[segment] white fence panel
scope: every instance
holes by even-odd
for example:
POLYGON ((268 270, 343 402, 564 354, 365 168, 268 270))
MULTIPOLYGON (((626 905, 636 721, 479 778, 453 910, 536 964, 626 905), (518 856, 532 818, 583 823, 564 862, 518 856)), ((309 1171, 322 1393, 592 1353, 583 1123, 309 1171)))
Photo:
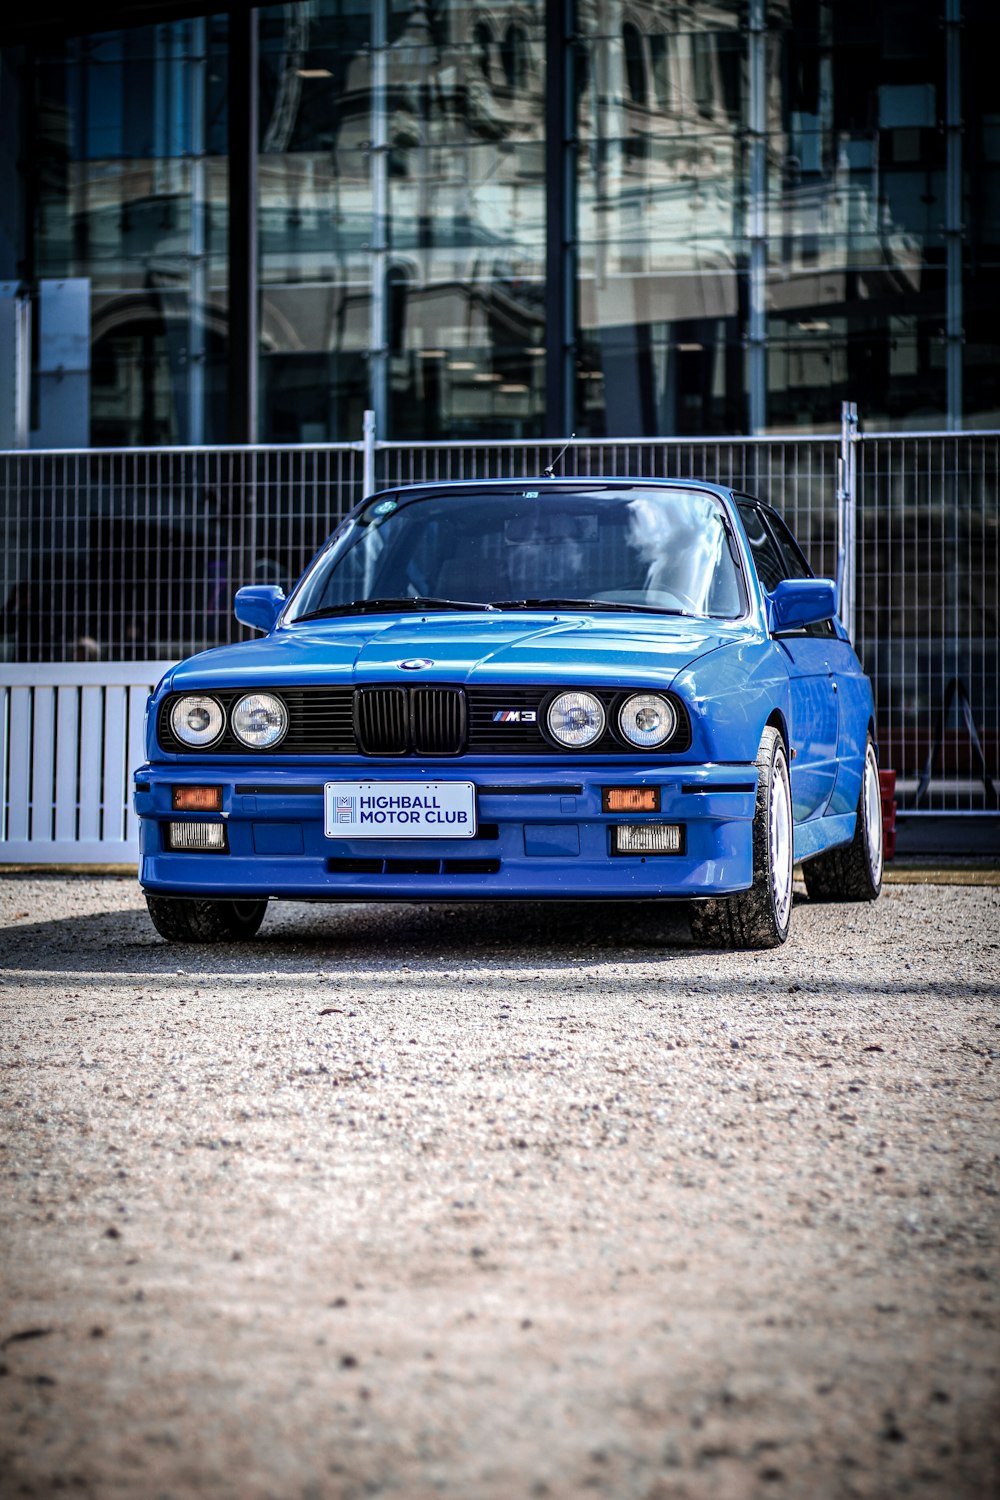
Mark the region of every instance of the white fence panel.
POLYGON ((94 795, 81 795, 78 835, 81 842, 99 842, 101 837, 101 802, 95 790, 101 786, 102 769, 104 688, 100 686, 83 686, 80 695, 81 739, 80 762, 80 788, 94 789, 94 795))
POLYGON ((171 662, 0 664, 0 863, 134 863, 138 857, 138 832, 130 804, 132 772, 144 760, 143 721, 147 696, 171 662))
POLYGON ((7 710, 4 716, 5 733, 7 737, 6 773, 4 791, 5 839, 16 844, 29 838, 29 805, 30 787, 27 770, 31 763, 31 725, 32 695, 29 689, 17 686, 4 689, 7 710), (20 769, 16 780, 11 777, 10 767, 16 764, 20 769))
POLYGON ((103 772, 100 796, 102 815, 102 842, 124 842, 124 789, 127 686, 118 692, 107 691, 105 696, 103 772))
POLYGON ((53 782, 54 738, 54 688, 47 684, 36 684, 33 693, 31 776, 30 789, 25 786, 25 796, 30 808, 30 837, 33 843, 51 841, 55 800, 53 782))
POLYGON ((78 784, 80 712, 79 689, 62 687, 57 694, 55 790, 54 814, 55 818, 54 836, 57 843, 74 842, 78 839, 77 821, 79 809, 85 798, 80 796, 78 784))

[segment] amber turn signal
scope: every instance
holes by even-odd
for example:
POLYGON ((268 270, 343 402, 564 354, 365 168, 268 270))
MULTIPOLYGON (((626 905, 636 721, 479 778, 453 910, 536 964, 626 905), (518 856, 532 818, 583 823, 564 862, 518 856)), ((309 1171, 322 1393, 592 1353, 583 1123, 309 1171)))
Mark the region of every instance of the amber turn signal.
POLYGON ((176 811, 197 811, 204 812, 220 810, 222 805, 222 788, 218 786, 177 786, 172 789, 172 808, 176 811))
POLYGON ((602 811, 607 812, 656 812, 660 810, 660 787, 602 787, 602 811))

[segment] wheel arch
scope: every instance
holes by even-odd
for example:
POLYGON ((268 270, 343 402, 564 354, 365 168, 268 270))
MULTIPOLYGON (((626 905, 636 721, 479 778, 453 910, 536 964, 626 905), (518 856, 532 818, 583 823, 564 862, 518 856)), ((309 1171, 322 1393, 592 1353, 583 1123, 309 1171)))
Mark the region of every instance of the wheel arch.
POLYGON ((773 708, 763 728, 774 727, 781 737, 784 746, 786 757, 790 762, 791 756, 790 740, 785 716, 779 708, 773 708))

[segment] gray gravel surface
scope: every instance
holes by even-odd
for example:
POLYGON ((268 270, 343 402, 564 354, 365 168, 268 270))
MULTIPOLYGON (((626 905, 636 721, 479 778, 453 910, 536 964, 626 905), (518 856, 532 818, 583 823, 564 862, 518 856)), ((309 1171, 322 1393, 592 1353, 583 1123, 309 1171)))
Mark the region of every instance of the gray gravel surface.
POLYGON ((121 878, 1 878, 0 1494, 311 1500, 606 1496, 632 1500, 750 1500, 754 1497, 995 1497, 999 1488, 1000 889, 892 886, 874 907, 821 907, 798 896, 791 942, 777 953, 720 955, 693 950, 681 910, 599 906, 275 907, 252 945, 169 947, 152 933, 135 883, 121 878))

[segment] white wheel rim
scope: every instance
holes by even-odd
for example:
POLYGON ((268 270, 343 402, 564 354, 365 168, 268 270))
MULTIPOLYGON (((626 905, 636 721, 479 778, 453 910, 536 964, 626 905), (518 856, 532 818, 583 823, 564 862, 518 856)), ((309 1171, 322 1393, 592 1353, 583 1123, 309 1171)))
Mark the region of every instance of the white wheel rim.
POLYGON ((869 745, 866 756, 863 800, 868 861, 873 887, 881 883, 883 864, 883 840, 881 794, 878 771, 873 748, 869 745))
POLYGON ((775 916, 778 928, 783 931, 788 924, 792 899, 793 871, 792 821, 787 767, 783 753, 775 758, 772 772, 768 816, 769 821, 770 877, 775 916))

